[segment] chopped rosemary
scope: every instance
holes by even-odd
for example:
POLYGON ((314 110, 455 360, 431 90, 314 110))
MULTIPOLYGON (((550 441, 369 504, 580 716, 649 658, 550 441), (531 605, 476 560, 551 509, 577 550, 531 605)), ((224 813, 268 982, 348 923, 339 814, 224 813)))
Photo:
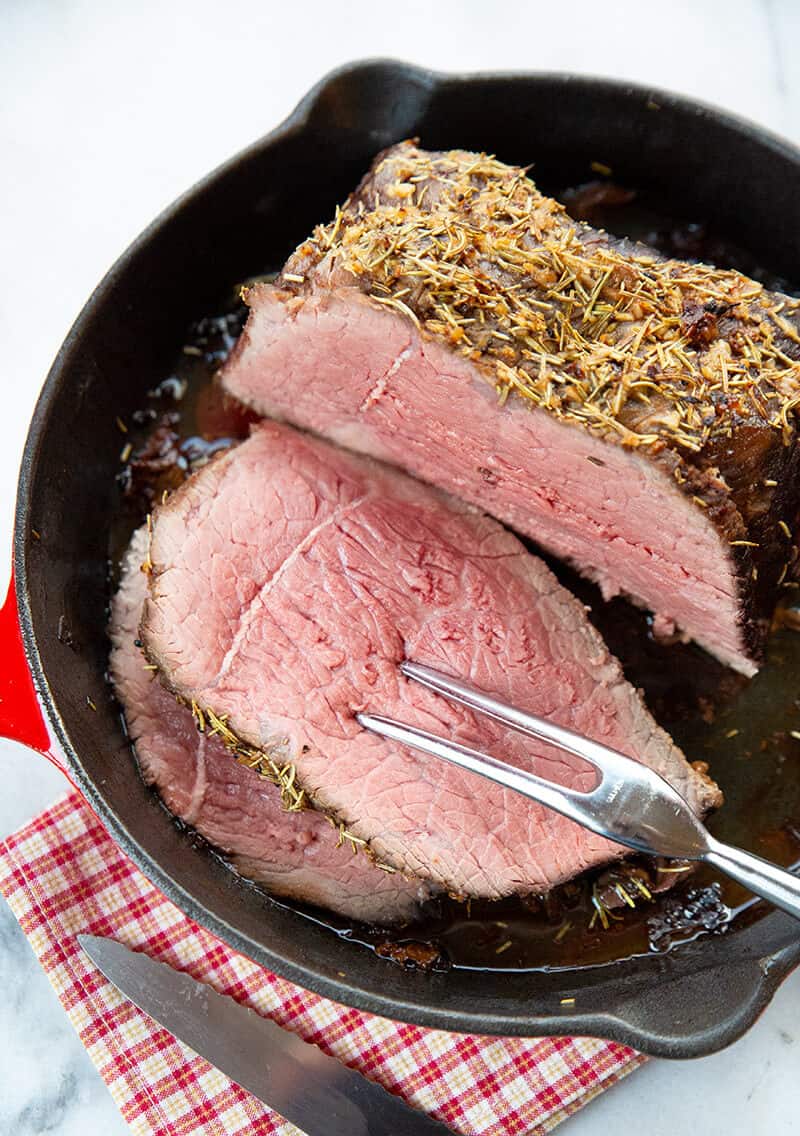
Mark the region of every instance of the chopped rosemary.
MULTIPOLYGON (((202 707, 193 699, 190 708, 199 731, 218 737, 236 760, 273 784, 280 790, 283 807, 288 811, 299 811, 306 808, 313 807, 305 791, 297 782, 296 766, 291 762, 276 760, 288 748, 288 739, 277 739, 269 749, 253 747, 239 738, 227 724, 227 715, 218 715, 208 707, 202 707)), ((398 870, 393 866, 382 862, 375 855, 366 840, 352 833, 342 821, 338 821, 329 814, 325 814, 328 821, 337 833, 336 847, 341 847, 347 842, 355 855, 362 849, 376 867, 389 874, 393 874, 398 870)), ((150 664, 147 669, 158 670, 157 664, 150 664)))
POLYGON ((555 943, 560 943, 565 937, 571 929, 573 924, 567 919, 561 926, 554 937, 555 943))
MULTIPOLYGON (((624 914, 617 914, 613 908, 634 908, 643 899, 649 902, 653 901, 653 893, 641 877, 644 873, 634 864, 629 865, 623 864, 609 870, 592 883, 590 897, 592 912, 588 927, 591 931, 599 923, 604 930, 608 930, 613 922, 619 922, 624 918, 624 914), (616 904, 614 897, 621 902, 616 904)), ((567 932, 560 930, 556 938, 556 942, 567 932)))
POLYGON ((653 895, 650 890, 636 874, 632 874, 629 881, 634 885, 643 897, 648 900, 653 900, 653 895))
POLYGON ((593 929, 598 917, 605 931, 610 927, 609 911, 601 901, 594 889, 591 900, 595 909, 592 915, 589 925, 589 930, 593 929))
POLYGON ((618 896, 622 899, 625 904, 631 908, 635 907, 635 901, 624 887, 620 884, 615 884, 614 890, 618 896))
POLYGON ((787 354, 787 342, 799 342, 800 300, 778 299, 740 273, 618 248, 569 216, 560 204, 540 193, 524 171, 485 155, 454 151, 433 155, 406 143, 389 151, 373 170, 367 189, 354 195, 298 249, 281 281, 298 287, 320 263, 352 281, 378 304, 395 310, 478 366, 503 404, 511 394, 558 416, 616 436, 624 446, 649 446, 655 453, 667 443, 689 454, 699 452, 715 437, 730 437, 732 426, 755 413, 787 440, 800 399, 800 363, 787 354), (721 331, 716 318, 722 314, 734 330, 721 331))

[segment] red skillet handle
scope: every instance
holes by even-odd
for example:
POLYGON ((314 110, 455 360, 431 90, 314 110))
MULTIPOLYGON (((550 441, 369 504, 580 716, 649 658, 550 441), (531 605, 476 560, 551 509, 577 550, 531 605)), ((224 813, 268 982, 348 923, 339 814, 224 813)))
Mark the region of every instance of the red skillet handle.
POLYGON ((41 710, 24 650, 17 609, 13 573, 7 596, 0 612, 0 736, 16 741, 42 754, 68 777, 70 777, 64 762, 52 740, 41 710))

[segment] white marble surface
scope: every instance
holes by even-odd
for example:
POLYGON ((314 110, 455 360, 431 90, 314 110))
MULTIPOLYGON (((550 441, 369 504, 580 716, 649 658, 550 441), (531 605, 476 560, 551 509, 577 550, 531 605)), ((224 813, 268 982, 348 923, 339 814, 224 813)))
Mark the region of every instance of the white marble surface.
MULTIPOLYGON (((279 121, 312 82, 332 66, 360 56, 391 55, 443 69, 561 69, 625 77, 681 90, 735 110, 800 140, 800 68, 797 63, 800 6, 793 0, 674 0, 670 5, 574 0, 567 6, 507 0, 492 20, 485 1, 410 0, 404 5, 245 2, 77 0, 2 0, 0 11, 0 364, 4 437, 0 455, 0 550, 8 549, 17 463, 27 421, 50 360, 88 293, 114 258, 159 209, 211 167, 279 121)), ((800 973, 790 980, 750 1035, 722 1055, 684 1065, 653 1062, 570 1121, 563 1131, 580 1136, 635 1127, 648 1136, 699 1131, 705 1136, 800 1132, 800 973)), ((0 1135, 122 1133, 126 1130, 5 905, 0 907, 0 1135)), ((1 742, 0 835, 9 832, 61 792, 61 776, 16 746, 1 742)))

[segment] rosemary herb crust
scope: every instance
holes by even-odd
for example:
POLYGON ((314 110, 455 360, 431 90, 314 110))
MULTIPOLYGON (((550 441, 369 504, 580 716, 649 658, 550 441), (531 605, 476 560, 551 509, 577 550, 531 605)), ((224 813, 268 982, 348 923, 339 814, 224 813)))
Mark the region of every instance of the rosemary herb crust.
POLYGON ((456 151, 432 154, 406 142, 380 154, 369 174, 329 224, 319 226, 285 267, 281 283, 298 287, 312 268, 357 285, 375 300, 403 312, 430 336, 440 337, 483 369, 503 401, 512 393, 558 416, 619 437, 623 444, 660 449, 669 444, 698 454, 714 439, 730 436, 738 423, 758 421, 790 434, 794 410, 800 403, 800 301, 772 294, 739 272, 663 258, 643 246, 613 239, 569 217, 563 205, 541 194, 523 169, 504 164, 487 155, 456 151))
POLYGON ((496 389, 500 406, 511 399, 596 434, 655 462, 713 523, 729 553, 739 583, 741 632, 745 650, 759 658, 777 589, 791 585, 798 554, 792 531, 800 504, 796 414, 800 405, 800 300, 773 293, 737 271, 665 258, 648 248, 573 220, 562 205, 541 193, 523 169, 466 151, 428 152, 407 141, 384 151, 330 223, 318 226, 287 263, 277 285, 300 298, 318 285, 354 287, 413 322, 422 336, 442 342, 474 364, 479 374, 496 389))

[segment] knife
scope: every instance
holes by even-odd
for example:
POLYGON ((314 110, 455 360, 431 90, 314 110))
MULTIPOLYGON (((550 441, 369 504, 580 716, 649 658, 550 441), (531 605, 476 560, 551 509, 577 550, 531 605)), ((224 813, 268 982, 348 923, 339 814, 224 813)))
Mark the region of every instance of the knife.
POLYGON ((132 1002, 230 1078, 310 1136, 453 1136, 452 1130, 310 1044, 188 975, 108 938, 79 934, 76 940, 102 974, 132 1002))

